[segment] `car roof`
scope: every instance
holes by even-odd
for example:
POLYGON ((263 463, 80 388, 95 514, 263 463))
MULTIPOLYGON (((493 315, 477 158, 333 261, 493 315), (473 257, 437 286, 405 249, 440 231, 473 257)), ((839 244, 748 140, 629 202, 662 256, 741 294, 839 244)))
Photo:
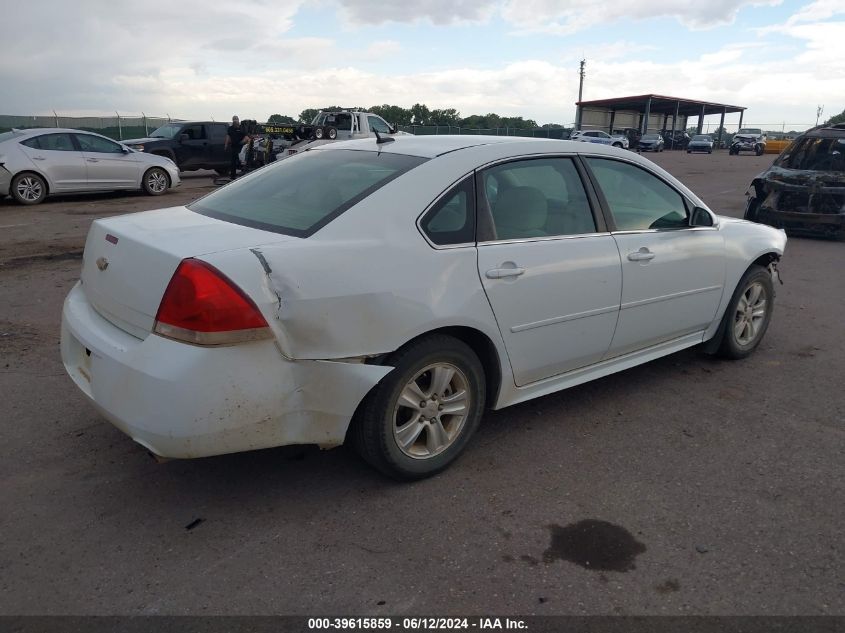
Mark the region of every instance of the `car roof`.
POLYGON ((509 145, 513 146, 513 155, 524 154, 535 152, 544 153, 559 153, 620 156, 619 152, 624 151, 624 155, 629 161, 642 162, 638 155, 608 145, 575 141, 543 138, 472 135, 449 135, 415 136, 395 136, 395 141, 379 144, 372 138, 328 143, 307 151, 352 150, 380 152, 410 155, 429 159, 460 150, 495 145, 500 146, 509 145))
POLYGON ((804 133, 803 136, 824 137, 828 137, 837 138, 845 136, 845 124, 837 124, 833 126, 820 126, 816 128, 812 128, 804 133))
POLYGON ((460 135, 400 136, 390 137, 393 141, 377 144, 375 138, 370 138, 330 143, 313 148, 314 150, 349 149, 354 150, 377 151, 417 156, 424 158, 433 158, 451 152, 476 146, 497 144, 533 142, 541 143, 552 142, 548 139, 519 137, 472 135, 460 135))
POLYGON ((68 128, 46 127, 41 127, 39 128, 34 128, 16 129, 12 130, 24 134, 33 134, 56 133, 90 133, 99 134, 96 132, 92 132, 89 130, 85 130, 68 128))

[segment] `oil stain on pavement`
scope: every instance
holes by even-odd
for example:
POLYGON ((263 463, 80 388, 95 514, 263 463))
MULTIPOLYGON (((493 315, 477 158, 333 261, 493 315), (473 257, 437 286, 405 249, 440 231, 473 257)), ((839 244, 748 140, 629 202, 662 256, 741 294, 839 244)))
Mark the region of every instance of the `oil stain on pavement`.
POLYGON ((636 556, 646 551, 646 546, 639 542, 624 528, 601 520, 587 519, 563 527, 554 524, 547 526, 551 533, 551 543, 543 555, 543 562, 547 564, 560 560, 571 562, 590 570, 626 572, 635 568, 634 563, 636 556))

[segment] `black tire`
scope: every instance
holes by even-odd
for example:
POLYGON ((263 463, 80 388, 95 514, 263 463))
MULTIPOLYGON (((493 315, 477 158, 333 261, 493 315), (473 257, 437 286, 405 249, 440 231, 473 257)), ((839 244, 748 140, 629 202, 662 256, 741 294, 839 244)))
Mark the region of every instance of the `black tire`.
POLYGON ((759 156, 763 155, 764 151, 764 146, 759 144, 758 143, 755 147, 755 156, 759 156))
POLYGON ((231 171, 227 168, 216 168, 214 171, 220 176, 229 176, 230 172, 231 171))
POLYGON ((484 370, 476 354, 462 341, 446 335, 432 335, 413 342, 391 355, 385 363, 395 368, 375 386, 360 405, 349 431, 349 439, 357 451, 365 461, 388 476, 402 480, 422 479, 440 472, 460 455, 479 425, 484 409, 486 394, 484 370), (399 399, 402 392, 412 384, 423 393, 434 386, 424 387, 427 375, 430 381, 435 374, 431 371, 422 371, 436 364, 449 365, 457 370, 449 380, 447 391, 452 388, 452 381, 463 382, 470 399, 464 416, 435 413, 437 400, 434 395, 424 396, 428 411, 399 406, 399 399), (429 429, 435 426, 425 420, 424 415, 436 415, 440 430, 449 427, 454 434, 443 447, 429 456, 420 453, 415 457, 410 454, 416 451, 428 451, 428 442, 437 440, 429 429), (409 416, 413 418, 404 420, 406 425, 415 424, 412 419, 422 420, 414 428, 418 430, 404 449, 400 447, 395 431, 399 422, 409 416))
POLYGON ((313 132, 315 139, 319 140, 324 138, 324 128, 322 127, 316 127, 313 132))
POLYGON ((722 338, 718 348, 716 354, 725 358, 734 359, 741 359, 750 355, 757 347, 764 336, 770 321, 774 303, 774 287, 770 273, 763 267, 753 264, 742 277, 735 290, 723 318, 723 322, 720 328, 722 338), (754 335, 748 340, 743 341, 741 336, 737 335, 737 330, 741 329, 740 320, 747 322, 748 312, 743 313, 741 305, 743 298, 748 301, 748 294, 754 286, 758 286, 765 295, 765 301, 764 312, 754 330, 754 335))
POLYGON ((748 200, 744 214, 744 219, 753 222, 757 222, 758 214, 760 203, 756 197, 752 197, 748 200))
POLYGON ((152 196, 157 196, 165 194, 170 186, 170 178, 166 170, 160 167, 152 167, 145 172, 142 181, 142 187, 145 193, 152 196))
POLYGON ((618 148, 623 148, 622 143, 616 142, 612 144, 612 146, 618 148))
POLYGON ((331 140, 336 140, 338 133, 337 128, 330 126, 326 126, 324 130, 325 137, 331 140))
POLYGON ((19 203, 25 205, 35 205, 43 202, 48 193, 48 186, 44 178, 33 172, 24 172, 16 175, 12 180, 10 184, 10 195, 19 203))
POLYGON ((738 151, 733 148, 730 148, 729 151, 729 155, 734 155, 738 154, 738 151))
POLYGON ((690 154, 692 153, 691 150, 686 150, 686 153, 690 154))

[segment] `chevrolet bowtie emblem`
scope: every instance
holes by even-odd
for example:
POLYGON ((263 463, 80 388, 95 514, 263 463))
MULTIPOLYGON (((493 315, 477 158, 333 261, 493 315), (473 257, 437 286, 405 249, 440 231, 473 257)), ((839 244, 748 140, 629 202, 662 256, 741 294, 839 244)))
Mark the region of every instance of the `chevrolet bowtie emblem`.
POLYGON ((96 260, 96 264, 99 270, 104 272, 107 268, 109 264, 108 260, 104 257, 101 257, 96 260))

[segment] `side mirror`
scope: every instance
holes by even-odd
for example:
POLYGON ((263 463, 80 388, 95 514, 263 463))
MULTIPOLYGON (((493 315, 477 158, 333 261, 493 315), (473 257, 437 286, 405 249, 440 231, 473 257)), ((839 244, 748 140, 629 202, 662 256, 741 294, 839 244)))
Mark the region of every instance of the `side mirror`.
POLYGON ((180 134, 179 139, 180 142, 184 142, 189 140, 189 138, 190 138, 188 134, 182 133, 184 134, 180 134))
POLYGON ((123 154, 128 154, 132 152, 133 151, 129 148, 125 146, 121 146, 121 150, 123 154))
POLYGON ((706 210, 700 207, 695 207, 690 218, 690 227, 709 227, 713 226, 713 219, 710 213, 706 210))

